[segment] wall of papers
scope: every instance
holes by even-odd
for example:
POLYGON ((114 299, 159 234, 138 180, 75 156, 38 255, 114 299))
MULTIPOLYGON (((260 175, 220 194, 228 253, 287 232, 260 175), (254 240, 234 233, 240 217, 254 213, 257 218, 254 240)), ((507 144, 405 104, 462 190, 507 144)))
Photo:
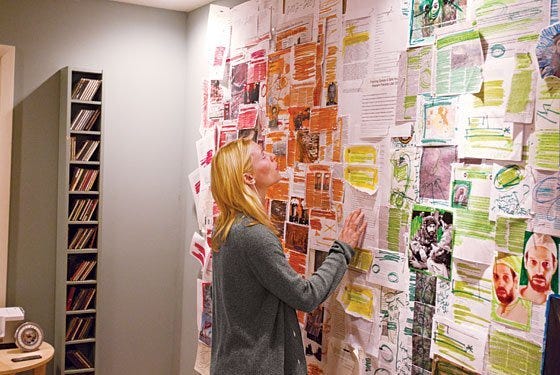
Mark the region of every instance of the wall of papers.
POLYGON ((192 239, 190 252, 202 264, 198 304, 199 346, 196 370, 207 373, 211 340, 211 251, 209 245, 213 219, 217 213, 209 188, 212 154, 228 141, 249 136, 274 155, 284 178, 268 192, 267 208, 280 235, 289 264, 306 278, 321 265, 347 213, 361 207, 369 223, 362 248, 358 250, 339 289, 313 313, 298 313, 309 374, 425 374, 436 372, 503 374, 539 373, 543 360, 547 297, 558 292, 558 247, 560 243, 560 32, 557 1, 544 0, 379 0, 375 1, 309 0, 251 0, 232 8, 210 5, 206 48, 209 74, 198 83, 203 93, 200 139, 196 141, 199 167, 188 176, 195 199, 199 231, 192 239))

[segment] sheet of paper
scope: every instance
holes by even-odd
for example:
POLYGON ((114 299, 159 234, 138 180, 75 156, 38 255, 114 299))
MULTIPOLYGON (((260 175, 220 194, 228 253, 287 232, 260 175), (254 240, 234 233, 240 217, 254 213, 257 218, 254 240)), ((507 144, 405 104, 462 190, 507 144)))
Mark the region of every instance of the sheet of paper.
POLYGON ((374 252, 374 257, 370 272, 367 275, 367 281, 379 285, 395 290, 404 291, 408 289, 409 276, 409 272, 405 254, 381 249, 376 249, 374 252))
POLYGON ((532 204, 532 191, 534 184, 534 178, 529 166, 524 168, 516 164, 510 164, 502 165, 493 163, 493 181, 491 193, 490 208, 490 219, 495 221, 497 216, 521 218, 529 218, 532 204))
POLYGON ((532 192, 533 197, 532 202, 532 211, 534 214, 532 222, 533 226, 533 231, 541 233, 549 234, 553 236, 560 237, 560 171, 553 172, 533 170, 533 174, 535 178, 535 185, 532 192))
POLYGON ((360 138, 382 137, 388 135, 388 130, 395 122, 395 111, 397 100, 397 89, 398 79, 395 77, 377 77, 364 79, 361 89, 362 92, 360 138))
POLYGON ((356 247, 354 248, 355 254, 352 259, 348 265, 348 268, 358 272, 364 273, 368 273, 372 266, 374 259, 374 255, 372 251, 368 250, 362 249, 356 247))
POLYGON ((406 245, 409 232, 410 213, 408 209, 401 209, 384 206, 379 206, 379 233, 378 242, 380 248, 402 253, 407 251, 406 245))
POLYGON ((452 289, 452 282, 448 280, 437 278, 436 283, 435 313, 436 316, 454 321, 453 320, 452 308, 454 299, 452 289))
POLYGON ((525 232, 527 229, 527 220, 525 219, 498 217, 496 221, 496 232, 495 236, 496 250, 502 252, 509 252, 515 254, 523 254, 523 248, 525 232))
POLYGON ((375 309, 374 302, 375 298, 374 293, 372 288, 364 285, 355 284, 349 282, 341 287, 337 300, 343 305, 343 306, 347 314, 370 321, 373 321, 375 309))
MULTIPOLYGON (((372 321, 370 321, 347 314, 345 316, 345 323, 347 335, 347 341, 355 348, 362 348, 368 355, 377 356, 379 349, 379 338, 381 334, 380 322, 381 323, 380 311, 375 311, 372 321)), ((372 288, 374 295, 374 305, 379 307, 380 301, 381 288, 379 287, 372 288)))
POLYGON ((452 165, 452 167, 451 206, 455 208, 466 208, 470 210, 475 210, 488 211, 490 203, 490 195, 492 183, 492 166, 483 164, 478 165, 458 163, 452 165))
POLYGON ((494 244, 495 230, 495 223, 489 220, 489 216, 487 211, 474 210, 456 209, 454 217, 455 230, 454 247, 454 257, 473 262, 488 264, 492 264, 494 256, 495 242, 494 244))
POLYGON ((338 236, 338 225, 337 216, 335 211, 330 211, 311 209, 309 212, 309 240, 308 247, 314 249, 324 251, 329 251, 334 241, 338 236))
POLYGON ((523 138, 523 125, 505 121, 504 116, 506 108, 506 94, 509 90, 510 80, 504 78, 513 75, 514 63, 514 58, 502 58, 504 59, 484 63, 484 82, 480 93, 473 95, 464 95, 460 97, 461 117, 458 135, 458 157, 463 158, 485 158, 497 160, 507 160, 520 161, 521 157, 523 138))
POLYGON ((401 53, 399 60, 399 65, 397 95, 396 121, 401 121, 414 120, 416 117, 416 107, 417 95, 431 93, 432 67, 432 46, 425 46, 423 47, 414 48, 401 53))
POLYGON ((376 200, 375 197, 360 191, 347 184, 345 187, 344 210, 345 216, 357 209, 361 209, 365 216, 367 223, 366 231, 362 247, 365 249, 372 250, 377 247, 378 229, 377 211, 375 205, 376 200))
POLYGON ((344 26, 342 40, 342 66, 341 70, 342 74, 341 79, 346 82, 355 82, 355 85, 360 86, 363 78, 372 73, 368 70, 372 54, 371 48, 372 28, 372 20, 369 15, 365 16, 362 15, 360 18, 352 19, 347 18, 344 22, 344 26))
POLYGON ((396 77, 398 73, 398 61, 401 52, 405 50, 406 44, 408 37, 407 28, 409 19, 398 8, 394 6, 394 1, 390 0, 377 0, 374 5, 373 24, 372 51, 372 55, 369 72, 378 76, 385 76, 396 77))
POLYGON ((424 203, 435 204, 448 204, 450 196, 451 174, 451 166, 456 160, 457 147, 451 146, 427 146, 422 148, 422 154, 419 173, 419 197, 424 203))
POLYGON ((206 38, 208 69, 208 78, 212 80, 222 80, 225 75, 226 60, 229 54, 230 39, 231 33, 231 10, 227 7, 211 4, 209 8, 207 32, 206 38))
POLYGON ((412 314, 408 291, 396 291, 386 288, 382 288, 381 301, 381 308, 382 316, 381 325, 382 329, 381 337, 379 343, 379 350, 378 361, 372 372, 382 373, 409 373, 412 366, 412 314))
POLYGON ((416 183, 419 173, 420 156, 421 156, 420 150, 413 146, 392 149, 389 161, 392 170, 391 177, 391 185, 389 195, 389 203, 391 207, 400 209, 411 207, 418 199, 419 190, 416 183))
POLYGON ((432 76, 436 96, 449 95, 454 95, 468 93, 479 93, 482 82, 482 66, 484 61, 479 31, 475 30, 468 30, 446 35, 437 38, 435 59, 436 61, 434 74, 432 76))
POLYGON ((536 35, 539 30, 548 25, 549 21, 550 7, 550 0, 516 0, 509 2, 505 7, 503 3, 498 3, 491 0, 474 0, 473 6, 479 31, 485 41, 485 56, 489 59, 495 59, 502 60, 503 58, 512 57, 518 49, 519 45, 525 44, 528 39, 536 35))
POLYGON ((208 346, 198 341, 197 346, 197 350, 195 362, 194 369, 198 374, 203 375, 210 375, 211 353, 211 347, 208 346))
POLYGON ((560 163, 560 97, 557 90, 554 85, 548 86, 547 82, 543 80, 539 80, 538 84, 536 105, 535 112, 535 131, 533 137, 530 141, 529 154, 529 163, 536 168, 540 169, 556 171, 559 167, 560 163))
POLYGON ((527 123, 532 123, 534 114, 537 77, 538 75, 534 68, 534 58, 528 46, 523 51, 515 53, 515 68, 511 80, 510 89, 507 98, 506 112, 504 119, 509 122, 527 123))
POLYGON ((328 355, 326 373, 345 375, 359 375, 359 360, 357 352, 351 345, 335 338, 329 340, 328 349, 329 357, 328 355))
POLYGON ((201 186, 210 186, 210 171, 211 163, 214 152, 214 137, 212 133, 208 132, 205 136, 196 141, 196 145, 198 161, 199 165, 199 174, 201 182, 201 186))
POLYGON ((515 375, 519 375, 532 373, 536 374, 540 373, 542 352, 541 354, 541 346, 530 342, 524 339, 523 335, 513 335, 494 329, 490 331, 489 339, 488 362, 487 368, 490 373, 505 373, 515 375))
MULTIPOLYGON (((275 50, 278 51, 285 49, 289 49, 293 46, 303 43, 307 43, 313 40, 317 40, 314 36, 317 31, 316 28, 316 18, 313 14, 300 16, 296 14, 289 17, 285 17, 277 26, 275 36, 275 50)), ((316 4, 313 0, 312 2, 308 2, 305 4, 316 4)))
POLYGON ((481 373, 483 372, 486 345, 488 333, 488 330, 466 329, 461 327, 453 322, 443 318, 435 317, 432 332, 433 343, 431 350, 430 356, 436 354, 460 364, 468 369, 481 373))
POLYGON ((493 275, 493 270, 492 266, 479 263, 464 261, 456 258, 453 262, 453 304, 452 308, 454 320, 457 324, 486 328, 490 323, 490 318, 492 305, 493 275))
POLYGON ((230 44, 231 51, 235 51, 240 48, 257 39, 258 25, 258 4, 256 0, 250 0, 231 8, 231 46, 230 44))

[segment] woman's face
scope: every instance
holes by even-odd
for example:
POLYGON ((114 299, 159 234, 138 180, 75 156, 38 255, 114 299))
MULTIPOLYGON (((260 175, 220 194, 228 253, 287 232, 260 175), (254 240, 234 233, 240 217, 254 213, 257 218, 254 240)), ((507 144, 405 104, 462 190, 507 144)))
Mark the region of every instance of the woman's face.
POLYGON ((253 175, 256 189, 260 191, 265 190, 272 185, 278 182, 281 178, 280 174, 278 170, 274 155, 264 152, 262 148, 257 143, 252 143, 251 148, 251 154, 253 166, 253 175))

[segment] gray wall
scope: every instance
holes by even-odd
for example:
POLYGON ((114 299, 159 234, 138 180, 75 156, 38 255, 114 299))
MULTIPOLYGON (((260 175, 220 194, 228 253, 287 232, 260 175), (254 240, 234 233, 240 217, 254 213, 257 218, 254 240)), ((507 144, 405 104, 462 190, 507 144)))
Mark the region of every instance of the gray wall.
POLYGON ((105 101, 104 210, 101 264, 99 272, 98 321, 98 373, 103 375, 122 374, 162 375, 192 372, 195 353, 195 280, 198 267, 185 253, 185 237, 192 235, 194 224, 190 192, 186 188, 186 176, 196 165, 194 142, 198 137, 199 102, 191 102, 200 90, 200 76, 193 76, 188 54, 201 53, 188 46, 192 26, 187 23, 187 14, 105 1, 83 0, 0 0, 0 44, 15 45, 16 52, 15 100, 8 289, 8 304, 25 307, 27 319, 38 322, 45 330, 47 341, 54 342, 54 301, 56 237, 59 70, 65 66, 103 69, 105 101), (188 283, 183 290, 183 267, 188 283))

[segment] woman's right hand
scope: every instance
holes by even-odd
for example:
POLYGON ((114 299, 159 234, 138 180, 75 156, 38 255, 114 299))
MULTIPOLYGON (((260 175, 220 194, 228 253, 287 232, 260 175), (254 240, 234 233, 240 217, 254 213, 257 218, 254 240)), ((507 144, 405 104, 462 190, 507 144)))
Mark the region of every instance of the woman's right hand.
POLYGON ((366 229, 367 223, 365 220, 365 216, 361 209, 358 209, 349 214, 346 219, 343 227, 339 235, 339 240, 348 244, 354 248, 359 246, 363 240, 364 234, 366 229))

